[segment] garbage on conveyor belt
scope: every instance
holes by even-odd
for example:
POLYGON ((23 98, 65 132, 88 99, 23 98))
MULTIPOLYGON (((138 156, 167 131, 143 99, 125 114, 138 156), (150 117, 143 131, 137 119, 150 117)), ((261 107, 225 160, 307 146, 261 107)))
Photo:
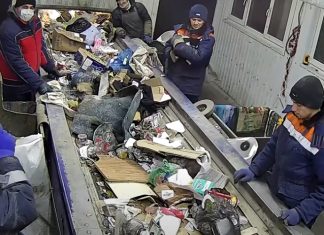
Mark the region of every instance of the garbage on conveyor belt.
POLYGON ((162 112, 171 99, 165 90, 160 77, 156 77, 153 70, 163 68, 156 51, 138 38, 132 42, 138 45, 138 50, 134 51, 128 48, 120 48, 114 41, 124 30, 114 28, 107 13, 88 13, 80 11, 62 11, 42 10, 41 14, 47 40, 54 59, 61 69, 68 71, 68 75, 58 78, 61 88, 59 95, 49 95, 46 99, 58 99, 53 102, 66 108, 67 119, 72 119, 70 128, 76 140, 76 146, 79 150, 81 164, 86 164, 93 178, 98 194, 105 203, 103 225, 110 234, 213 234, 214 230, 221 234, 240 234, 240 216, 237 208, 239 199, 224 190, 229 178, 211 167, 211 159, 207 151, 200 149, 195 150, 185 141, 186 127, 180 120, 169 120, 162 112), (137 91, 141 91, 141 100, 138 108, 131 110, 137 91), (131 122, 130 126, 124 125, 131 122))

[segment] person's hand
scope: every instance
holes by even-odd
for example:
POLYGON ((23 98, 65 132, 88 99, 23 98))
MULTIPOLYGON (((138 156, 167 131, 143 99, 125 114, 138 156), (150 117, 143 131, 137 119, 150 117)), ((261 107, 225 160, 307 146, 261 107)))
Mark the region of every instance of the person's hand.
POLYGON ((153 38, 152 37, 148 35, 144 35, 144 39, 143 39, 145 43, 149 44, 153 42, 153 38))
POLYGON ((174 49, 179 43, 184 43, 184 40, 182 36, 177 34, 174 34, 172 38, 171 39, 171 43, 174 49))
POLYGON ((4 130, 2 129, 0 129, 0 159, 5 157, 14 156, 15 148, 15 143, 16 141, 14 137, 10 134, 4 130))
POLYGON ((176 62, 179 58, 179 57, 175 55, 173 50, 171 50, 170 53, 170 57, 173 62, 176 63, 176 62))
POLYGON ((56 68, 54 68, 53 71, 49 72, 47 78, 51 80, 54 80, 60 77, 62 77, 67 75, 70 73, 67 71, 60 71, 56 68))
POLYGON ((244 168, 239 170, 234 173, 234 183, 241 182, 247 182, 251 181, 255 178, 255 174, 248 168, 244 168))
POLYGON ((281 215, 281 219, 283 219, 285 224, 288 225, 293 226, 299 224, 301 219, 299 214, 296 209, 292 208, 294 209, 284 210, 283 210, 281 215))
POLYGON ((126 36, 126 32, 123 28, 119 27, 117 27, 115 31, 116 36, 121 38, 125 38, 126 36))
POLYGON ((53 92, 53 89, 45 82, 43 83, 42 83, 38 89, 39 94, 42 95, 43 95, 49 92, 53 92))

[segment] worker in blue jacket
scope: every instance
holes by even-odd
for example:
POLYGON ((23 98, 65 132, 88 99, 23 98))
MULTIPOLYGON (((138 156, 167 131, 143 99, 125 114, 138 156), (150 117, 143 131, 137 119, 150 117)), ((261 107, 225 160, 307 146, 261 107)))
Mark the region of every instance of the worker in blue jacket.
POLYGON ((16 234, 23 229, 37 218, 37 214, 32 187, 28 182, 23 169, 18 159, 14 157, 15 145, 15 138, 4 130, 3 130, 0 124, 0 234, 16 234))
POLYGON ((187 23, 175 26, 175 35, 166 43, 165 50, 165 74, 188 98, 193 103, 197 102, 202 91, 202 88, 206 73, 206 68, 209 64, 212 53, 215 40, 213 35, 214 31, 212 26, 208 24, 208 10, 203 4, 197 4, 192 6, 189 13, 189 20, 187 23))
POLYGON ((324 210, 324 107, 323 109, 324 94, 323 87, 319 79, 313 76, 307 76, 300 79, 291 89, 290 96, 293 102, 293 106, 288 106, 284 111, 286 114, 283 124, 277 129, 261 153, 257 155, 248 168, 240 169, 234 173, 234 182, 248 182, 264 174, 268 171, 272 171, 267 180, 271 190, 278 198, 282 200, 289 209, 282 212, 281 218, 289 225, 296 225, 302 221, 309 227, 314 223, 317 217, 324 210))

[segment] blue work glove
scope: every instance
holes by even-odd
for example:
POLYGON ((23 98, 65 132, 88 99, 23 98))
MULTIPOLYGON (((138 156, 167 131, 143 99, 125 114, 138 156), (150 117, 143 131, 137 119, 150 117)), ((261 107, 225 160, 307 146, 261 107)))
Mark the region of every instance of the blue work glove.
POLYGON ((281 219, 283 219, 286 225, 294 226, 295 225, 299 224, 301 219, 299 214, 296 209, 291 209, 287 210, 283 210, 281 215, 281 219))
POLYGON ((255 174, 248 168, 244 168, 239 170, 234 173, 234 183, 241 182, 247 182, 251 181, 255 178, 255 174))
POLYGON ((145 35, 144 34, 144 39, 143 39, 145 43, 149 44, 153 42, 153 40, 151 36, 145 35))
POLYGON ((14 137, 10 134, 5 131, 6 130, 0 129, 0 158, 8 157, 9 156, 14 156, 15 148, 15 143, 16 141, 14 137))

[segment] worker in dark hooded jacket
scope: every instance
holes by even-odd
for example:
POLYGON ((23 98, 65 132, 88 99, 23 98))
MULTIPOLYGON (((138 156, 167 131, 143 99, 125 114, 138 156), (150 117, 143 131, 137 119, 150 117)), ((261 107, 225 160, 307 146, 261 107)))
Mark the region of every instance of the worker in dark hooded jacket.
POLYGON ((307 76, 300 79, 291 89, 290 96, 293 102, 293 106, 288 106, 284 111, 286 114, 283 124, 277 129, 261 153, 257 155, 248 168, 240 169, 234 173, 234 181, 248 182, 262 175, 271 170, 268 180, 269 186, 272 192, 287 205, 289 209, 282 212, 281 218, 285 220, 286 224, 293 225, 303 222, 310 227, 314 222, 317 217, 324 209, 324 106, 323 108, 324 94, 323 87, 319 79, 313 76, 307 76))
POLYGON ((14 157, 15 147, 15 138, 4 130, 3 130, 0 124, 0 234, 16 234, 34 221, 37 217, 36 207, 33 195, 32 187, 28 182, 23 169, 18 159, 14 157))
POLYGON ((123 28, 128 36, 132 38, 139 38, 143 40, 148 43, 152 43, 152 21, 150 16, 147 10, 143 4, 132 0, 117 0, 118 7, 112 12, 112 20, 114 27, 118 28, 119 27, 123 28))
POLYGON ((165 72, 167 76, 188 98, 193 103, 197 102, 202 91, 202 88, 206 73, 206 68, 208 65, 212 54, 215 41, 213 34, 213 27, 208 24, 208 11, 206 7, 200 4, 196 4, 190 9, 189 16, 189 23, 174 26, 175 34, 166 44, 165 49, 165 55, 166 59, 165 64, 165 72))
POLYGON ((56 76, 62 76, 62 74, 57 70, 53 61, 48 55, 46 45, 42 33, 42 26, 40 20, 35 14, 35 0, 13 0, 12 5, 8 11, 8 16, 2 23, 0 27, 0 70, 3 80, 3 98, 7 101, 27 101, 34 100, 34 94, 37 92, 44 94, 52 89, 41 79, 40 72, 40 66, 47 72, 56 76))

